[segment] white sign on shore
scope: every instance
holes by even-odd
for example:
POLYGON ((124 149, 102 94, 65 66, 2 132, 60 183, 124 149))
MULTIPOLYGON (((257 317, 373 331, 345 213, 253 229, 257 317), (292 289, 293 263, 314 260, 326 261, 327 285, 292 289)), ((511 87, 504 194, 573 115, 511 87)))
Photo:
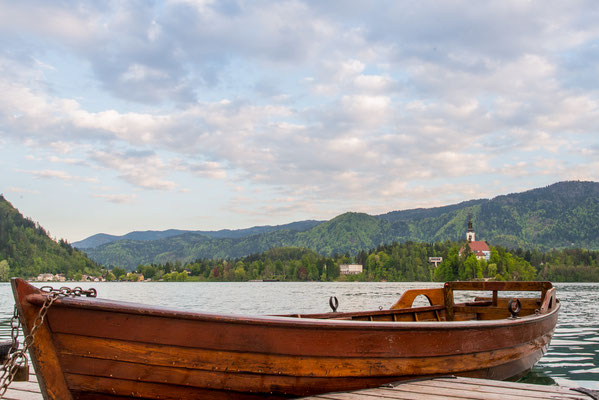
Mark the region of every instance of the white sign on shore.
POLYGON ((438 264, 442 262, 443 260, 443 258, 441 257, 429 257, 429 262, 434 263, 435 265, 435 269, 438 265, 438 264))

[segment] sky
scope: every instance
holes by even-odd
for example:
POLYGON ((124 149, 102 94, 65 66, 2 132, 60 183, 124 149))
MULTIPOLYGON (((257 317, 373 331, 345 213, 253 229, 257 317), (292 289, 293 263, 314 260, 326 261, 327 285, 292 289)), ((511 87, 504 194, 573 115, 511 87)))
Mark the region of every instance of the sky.
POLYGON ((0 1, 0 193, 26 216, 40 223, 55 237, 73 242, 99 232, 119 235, 136 230, 190 229, 195 230, 239 229, 259 225, 275 225, 308 219, 327 220, 350 210, 375 215, 397 210, 444 205, 527 190, 566 180, 599 180, 599 10, 597 1, 331 1, 193 0, 151 1, 0 1))

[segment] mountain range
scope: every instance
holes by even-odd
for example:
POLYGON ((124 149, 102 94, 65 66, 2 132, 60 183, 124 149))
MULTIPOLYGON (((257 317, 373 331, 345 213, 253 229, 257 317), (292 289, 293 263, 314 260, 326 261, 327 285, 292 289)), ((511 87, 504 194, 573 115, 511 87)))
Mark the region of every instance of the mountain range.
POLYGON ((259 234, 288 229, 294 231, 305 231, 323 222, 323 221, 308 220, 275 226, 260 226, 236 230, 226 229, 215 231, 199 231, 172 229, 161 231, 150 230, 146 231, 135 231, 119 236, 102 233, 93 235, 80 241, 73 243, 73 246, 82 249, 94 248, 104 244, 123 240, 146 241, 163 239, 188 233, 201 235, 206 237, 219 239, 224 238, 230 238, 232 239, 259 234))
POLYGON ((132 232, 123 236, 95 235, 72 245, 83 250, 94 260, 104 265, 118 265, 131 269, 140 264, 161 263, 178 260, 185 262, 201 258, 235 258, 263 252, 274 247, 291 246, 308 248, 327 256, 348 253, 352 254, 396 241, 435 242, 449 240, 462 240, 465 236, 468 218, 472 219, 478 240, 486 240, 491 244, 511 248, 546 249, 576 247, 599 250, 599 182, 568 181, 519 193, 503 195, 490 199, 476 199, 442 207, 402 210, 374 216, 362 213, 347 212, 328 221, 300 221, 285 225, 256 227, 238 230, 204 231, 185 231, 179 230, 132 232))

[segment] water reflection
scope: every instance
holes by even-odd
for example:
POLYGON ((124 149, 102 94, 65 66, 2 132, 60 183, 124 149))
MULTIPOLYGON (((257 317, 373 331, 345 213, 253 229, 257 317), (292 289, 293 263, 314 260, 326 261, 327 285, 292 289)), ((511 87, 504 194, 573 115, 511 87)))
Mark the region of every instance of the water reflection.
POLYGON ((597 390, 599 386, 599 319, 597 315, 599 311, 599 284, 556 284, 560 301, 562 306, 556 331, 548 352, 532 370, 530 374, 537 374, 541 373, 551 377, 557 384, 574 387, 581 386, 597 390))
POLYGON ((517 382, 534 384, 547 385, 557 385, 557 382, 550 376, 545 372, 535 367, 526 375, 517 382))
MULTIPOLYGON (((320 313, 329 311, 328 297, 335 296, 339 299, 339 311, 354 311, 368 309, 389 308, 405 290, 414 288, 439 287, 439 283, 311 283, 289 282, 213 283, 191 283, 149 282, 145 283, 95 283, 91 285, 82 285, 85 289, 92 286, 98 290, 99 297, 205 312, 246 314, 320 313)), ((599 283, 589 284, 556 284, 562 307, 554 338, 548 352, 522 381, 531 383, 552 384, 599 389, 599 283)), ((10 336, 10 321, 14 303, 9 283, 0 283, 0 340, 7 340, 10 336)), ((465 299, 465 295, 461 293, 455 297, 465 299)))

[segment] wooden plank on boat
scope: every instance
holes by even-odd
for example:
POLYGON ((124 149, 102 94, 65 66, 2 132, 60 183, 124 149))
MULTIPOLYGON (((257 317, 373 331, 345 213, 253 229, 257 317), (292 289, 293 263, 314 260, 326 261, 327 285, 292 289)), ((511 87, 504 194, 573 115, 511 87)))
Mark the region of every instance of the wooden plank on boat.
POLYGON ((384 386, 377 388, 348 392, 330 393, 304 398, 304 400, 328 399, 333 400, 370 400, 377 398, 401 400, 442 399, 451 399, 502 400, 519 399, 528 400, 539 399, 590 400, 589 396, 563 387, 538 385, 510 382, 458 377, 459 378, 438 378, 427 380, 411 381, 384 386))

